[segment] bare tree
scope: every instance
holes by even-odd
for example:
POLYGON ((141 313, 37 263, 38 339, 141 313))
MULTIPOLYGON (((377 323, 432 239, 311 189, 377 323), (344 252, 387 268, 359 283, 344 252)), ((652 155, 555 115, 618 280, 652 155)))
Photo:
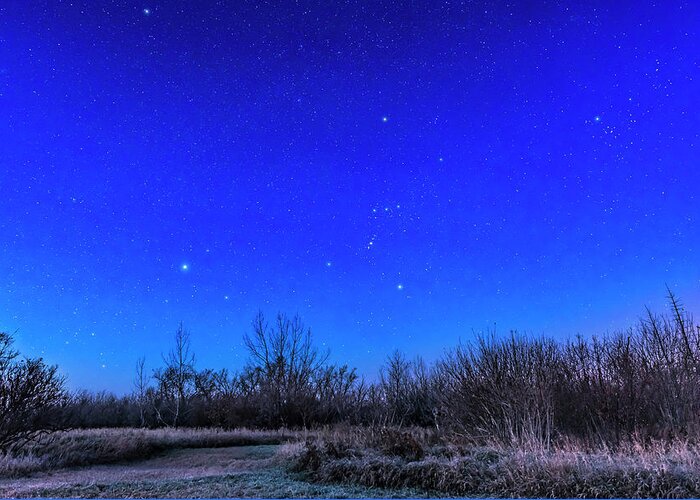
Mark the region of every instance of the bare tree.
POLYGON ((165 367, 154 371, 154 377, 158 383, 159 401, 155 409, 158 420, 165 425, 177 427, 182 423, 183 417, 187 415, 189 409, 188 404, 190 399, 195 392, 195 357, 191 350, 190 333, 186 330, 181 322, 175 334, 175 346, 163 359, 165 367))
POLYGON ((57 366, 48 366, 40 359, 19 358, 19 353, 12 348, 13 337, 6 333, 0 333, 0 451, 6 451, 16 449, 41 434, 62 428, 63 424, 62 406, 68 401, 64 386, 64 379, 57 372, 57 366))
MULTIPOLYGON (((319 369, 314 378, 314 386, 315 398, 318 403, 313 415, 315 421, 326 424, 334 423, 348 417, 353 400, 353 394, 358 377, 355 368, 350 369, 347 365, 338 366, 330 365, 319 369)), ((310 416, 306 416, 305 421, 309 420, 310 416)))
POLYGON ((251 355, 251 368, 258 371, 262 377, 260 390, 264 406, 263 410, 270 425, 305 425, 304 416, 307 412, 309 404, 313 404, 313 392, 312 383, 314 376, 327 360, 328 353, 320 354, 312 343, 311 330, 306 328, 298 316, 291 319, 280 313, 277 317, 274 327, 270 327, 260 311, 253 322, 253 334, 244 334, 244 342, 251 355))
POLYGON ((136 374, 133 382, 134 386, 134 394, 139 412, 140 427, 145 427, 146 422, 145 419, 145 411, 147 403, 147 391, 150 377, 147 376, 145 372, 145 357, 141 357, 137 359, 136 368, 136 374))
POLYGON ((402 426, 409 415, 411 411, 411 405, 410 396, 412 380, 411 379, 411 364, 401 352, 395 351, 392 355, 388 357, 386 364, 380 371, 380 386, 386 407, 387 415, 386 413, 387 423, 402 426))
POLYGON ((424 361, 419 357, 412 361, 408 360, 401 352, 395 351, 386 361, 380 372, 380 388, 386 413, 385 417, 386 423, 400 426, 405 425, 418 425, 423 426, 435 424, 437 416, 433 411, 437 406, 436 394, 438 390, 435 386, 436 378, 427 367, 424 361))

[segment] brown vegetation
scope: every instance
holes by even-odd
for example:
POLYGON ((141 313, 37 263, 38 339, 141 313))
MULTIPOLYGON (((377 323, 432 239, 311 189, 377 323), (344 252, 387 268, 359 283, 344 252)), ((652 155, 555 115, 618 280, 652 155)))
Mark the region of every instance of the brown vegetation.
POLYGON ((697 446, 680 443, 672 445, 662 442, 655 442, 644 445, 628 443, 614 450, 600 449, 594 452, 583 452, 579 444, 550 450, 537 449, 539 443, 533 443, 526 449, 511 448, 496 444, 484 446, 462 443, 457 439, 446 440, 434 433, 419 429, 394 431, 390 446, 386 446, 382 435, 367 429, 356 429, 346 433, 326 433, 316 440, 308 440, 304 445, 288 445, 288 452, 293 458, 293 470, 306 473, 309 481, 327 484, 341 484, 394 489, 412 489, 431 496, 541 497, 546 498, 691 498, 700 495, 700 450, 697 446), (420 452, 414 454, 413 447, 420 446, 420 452))

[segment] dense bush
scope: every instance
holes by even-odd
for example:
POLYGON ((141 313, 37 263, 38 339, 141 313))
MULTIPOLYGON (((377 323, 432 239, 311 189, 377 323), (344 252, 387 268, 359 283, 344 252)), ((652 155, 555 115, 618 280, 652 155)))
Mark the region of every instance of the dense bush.
POLYGON ((303 473, 313 482, 351 484, 393 489, 409 488, 433 497, 594 498, 696 498, 700 492, 700 453, 697 447, 680 442, 673 446, 657 442, 644 446, 626 447, 617 451, 605 450, 585 454, 578 450, 523 450, 500 446, 466 446, 454 451, 443 445, 431 445, 418 429, 403 429, 397 441, 406 441, 408 435, 425 454, 419 461, 413 456, 403 456, 377 442, 370 433, 356 434, 352 446, 363 452, 339 453, 335 450, 347 447, 347 438, 341 434, 319 436, 317 440, 295 445, 291 469, 303 473))

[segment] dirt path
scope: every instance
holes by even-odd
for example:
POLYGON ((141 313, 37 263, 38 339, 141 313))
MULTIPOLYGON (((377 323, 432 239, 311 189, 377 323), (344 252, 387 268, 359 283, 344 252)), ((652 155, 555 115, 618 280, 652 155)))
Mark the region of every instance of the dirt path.
POLYGON ((277 445, 261 445, 220 448, 185 449, 172 450, 154 458, 123 464, 101 465, 64 469, 51 472, 36 473, 26 478, 0 480, 0 497, 58 497, 121 498, 134 497, 167 498, 188 497, 192 498, 223 497, 374 497, 397 496, 414 496, 415 492, 405 493, 354 487, 342 487, 311 484, 289 474, 274 459, 277 445))
POLYGON ((223 448, 182 449, 169 451, 158 457, 126 464, 100 465, 66 469, 49 472, 36 473, 27 478, 0 480, 0 492, 3 497, 12 496, 33 496, 38 492, 88 487, 99 485, 105 486, 115 484, 150 482, 159 483, 175 480, 179 481, 237 474, 256 471, 271 467, 271 460, 277 447, 272 444, 262 446, 244 446, 223 448))

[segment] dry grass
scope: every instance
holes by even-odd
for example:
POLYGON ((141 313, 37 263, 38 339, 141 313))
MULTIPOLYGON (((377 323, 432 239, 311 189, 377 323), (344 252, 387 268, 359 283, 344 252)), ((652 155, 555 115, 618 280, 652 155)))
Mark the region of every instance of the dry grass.
POLYGON ((615 449, 587 449, 571 440, 553 450, 545 450, 534 445, 519 450, 493 444, 478 446, 454 437, 441 436, 426 429, 378 429, 354 427, 337 427, 313 433, 256 431, 103 429, 63 432, 38 443, 20 457, 0 457, 0 485, 17 496, 234 496, 454 496, 608 498, 654 497, 683 498, 700 496, 700 446, 687 443, 653 442, 645 445, 629 442, 615 449), (12 489, 10 485, 32 480, 40 482, 25 489, 12 489), (52 469, 51 475, 35 475, 26 480, 10 479, 52 469), (221 451, 210 448, 241 447, 221 451), (280 447, 258 446, 280 443, 280 447), (59 480, 64 475, 72 480, 59 480))
POLYGON ((137 429, 93 429, 61 432, 45 438, 30 446, 20 455, 0 455, 0 477, 18 477, 34 472, 68 467, 111 463, 149 458, 170 449, 185 448, 214 448, 236 446, 278 444, 304 437, 300 433, 285 430, 273 431, 255 431, 244 429, 229 431, 214 429, 161 429, 157 430, 137 429))
POLYGON ((175 479, 156 481, 128 481, 109 483, 91 483, 64 485, 51 485, 26 492, 13 493, 11 497, 74 498, 421 498, 421 494, 411 490, 390 490, 349 485, 340 486, 309 483, 291 476, 282 470, 267 469, 250 473, 175 479))
POLYGON ((279 445, 257 445, 219 448, 175 449, 164 452, 153 458, 123 463, 70 468, 13 479, 0 479, 0 498, 34 497, 175 498, 223 498, 238 497, 271 498, 352 498, 404 497, 413 498, 421 496, 416 490, 392 490, 351 485, 332 485, 307 482, 302 476, 285 471, 287 455, 276 455, 279 445))
POLYGON ((688 498, 700 496, 700 447, 683 443, 670 444, 658 442, 643 446, 638 443, 629 443, 614 451, 602 449, 594 452, 582 452, 570 443, 567 448, 548 451, 540 449, 518 450, 494 446, 483 447, 448 443, 423 432, 397 431, 390 435, 395 442, 388 447, 381 434, 357 431, 346 436, 330 433, 316 440, 309 440, 304 444, 285 445, 283 453, 294 457, 294 470, 305 472, 310 480, 324 484, 348 484, 381 488, 411 488, 435 496, 547 497, 552 498, 623 498, 642 497, 688 498), (416 454, 412 448, 418 443, 423 451, 416 454))

